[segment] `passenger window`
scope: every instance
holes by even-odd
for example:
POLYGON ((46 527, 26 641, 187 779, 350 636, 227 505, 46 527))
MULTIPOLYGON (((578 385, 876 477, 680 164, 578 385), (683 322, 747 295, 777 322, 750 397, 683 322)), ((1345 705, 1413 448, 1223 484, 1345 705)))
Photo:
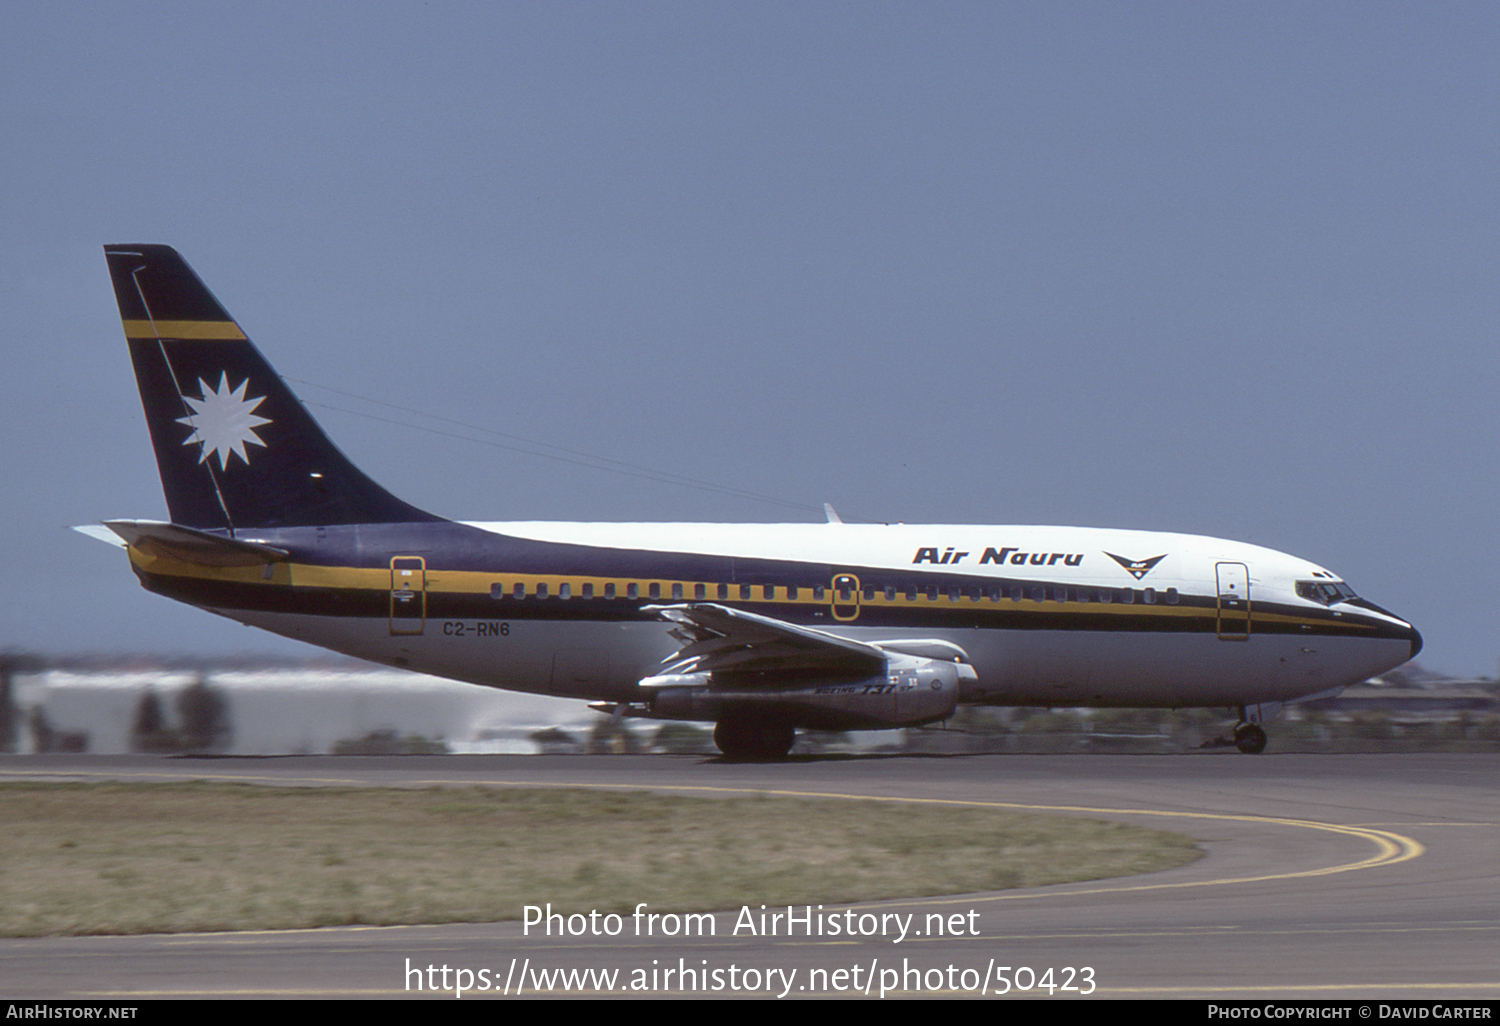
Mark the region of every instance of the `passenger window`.
POLYGON ((594 596, 594 586, 592 582, 587 582, 582 585, 581 597, 585 599, 592 599, 594 596))
POLYGON ((741 600, 750 600, 752 596, 752 586, 745 584, 741 584, 739 591, 739 596, 741 600))
POLYGON ((610 582, 605 584, 604 597, 607 599, 614 599, 616 596, 616 585, 612 582, 610 582))
POLYGON ((560 585, 558 597, 563 600, 569 599, 571 595, 571 585, 569 582, 565 582, 560 585))
POLYGON ((537 584, 536 591, 536 597, 540 599, 546 599, 548 596, 548 584, 544 582, 537 584))
POLYGON ((649 585, 648 591, 650 599, 659 599, 661 596, 661 588, 660 583, 654 582, 649 585))
POLYGON ((1155 604, 1156 600, 1156 596, 1155 589, 1148 587, 1142 592, 1142 599, 1145 604, 1155 604))
POLYGON ((492 599, 498 600, 504 598, 506 589, 503 583, 492 583, 490 590, 490 595, 492 599))
POLYGON ((1127 588, 1120 590, 1120 601, 1124 604, 1133 604, 1135 599, 1134 593, 1132 589, 1127 588))
POLYGON ((1178 590, 1174 587, 1166 588, 1165 595, 1167 604, 1175 605, 1179 603, 1179 595, 1178 590))
POLYGON ((729 596, 729 585, 720 583, 717 587, 717 598, 720 600, 727 600, 729 596))
POLYGON ((706 589, 706 585, 699 583, 694 585, 694 594, 695 600, 703 600, 707 598, 706 589))
POLYGON ((627 585, 627 597, 630 599, 637 599, 639 596, 639 587, 638 583, 632 582, 627 585))
POLYGON ((887 585, 884 590, 885 601, 892 602, 896 599, 896 587, 887 585))
POLYGON ((512 594, 515 599, 524 599, 526 592, 526 587, 524 582, 516 582, 513 588, 512 594))
POLYGON ((680 583, 673 583, 672 588, 672 600, 681 600, 683 597, 683 585, 680 583))
POLYGON ((825 597, 825 589, 821 586, 814 586, 813 591, 813 598, 817 601, 823 601, 825 597))
POLYGON ((787 598, 790 600, 795 600, 798 598, 799 590, 797 586, 793 585, 786 588, 787 598))
POLYGON ((763 599, 768 600, 775 600, 775 586, 771 585, 765 585, 762 587, 763 599))

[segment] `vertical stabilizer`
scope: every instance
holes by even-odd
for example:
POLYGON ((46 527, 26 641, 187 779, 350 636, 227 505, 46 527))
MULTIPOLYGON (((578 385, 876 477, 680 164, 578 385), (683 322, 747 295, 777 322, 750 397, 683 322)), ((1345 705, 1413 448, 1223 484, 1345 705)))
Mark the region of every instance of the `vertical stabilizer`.
POLYGON ((161 245, 110 245, 105 250, 172 521, 202 530, 431 521, 439 519, 395 498, 352 464, 336 447, 209 290, 174 249, 161 245))

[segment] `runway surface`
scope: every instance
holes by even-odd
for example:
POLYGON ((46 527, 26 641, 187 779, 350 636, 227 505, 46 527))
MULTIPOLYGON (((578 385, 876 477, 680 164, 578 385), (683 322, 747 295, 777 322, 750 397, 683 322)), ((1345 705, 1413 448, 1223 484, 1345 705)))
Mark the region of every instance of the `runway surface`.
POLYGON ((1208 856, 1189 867, 1146 876, 989 894, 795 911, 762 936, 760 909, 722 911, 698 936, 661 936, 670 920, 597 922, 578 936, 524 934, 522 923, 138 937, 46 938, 0 941, 0 992, 16 998, 430 997, 466 986, 465 1001, 522 993, 838 996, 940 994, 1001 996, 1296 999, 1497 999, 1500 986, 1500 755, 1342 756, 1213 754, 1176 756, 835 757, 774 764, 730 764, 694 757, 471 757, 208 759, 58 756, 0 756, 0 780, 221 779, 294 786, 510 785, 639 788, 713 796, 760 792, 987 805, 1125 820, 1195 837, 1208 856))

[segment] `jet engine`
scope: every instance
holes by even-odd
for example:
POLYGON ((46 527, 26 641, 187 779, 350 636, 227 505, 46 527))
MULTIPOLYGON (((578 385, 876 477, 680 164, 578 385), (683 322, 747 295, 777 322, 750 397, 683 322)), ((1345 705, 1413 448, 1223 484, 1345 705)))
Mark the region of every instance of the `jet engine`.
POLYGON ((975 671, 966 663, 888 652, 886 673, 869 677, 813 678, 793 672, 700 672, 652 676, 639 682, 647 697, 642 715, 660 719, 713 720, 747 716, 820 730, 885 729, 926 724, 948 718, 955 709, 963 683, 976 680, 975 671))

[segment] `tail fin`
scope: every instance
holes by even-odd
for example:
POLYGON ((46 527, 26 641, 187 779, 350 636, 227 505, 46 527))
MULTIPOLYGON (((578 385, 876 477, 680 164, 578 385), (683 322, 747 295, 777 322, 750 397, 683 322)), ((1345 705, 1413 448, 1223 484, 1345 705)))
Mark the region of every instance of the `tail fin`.
POLYGON ((172 521, 196 529, 225 529, 431 521, 439 519, 399 500, 363 474, 336 447, 224 309, 174 249, 160 245, 112 245, 105 250, 172 521))

